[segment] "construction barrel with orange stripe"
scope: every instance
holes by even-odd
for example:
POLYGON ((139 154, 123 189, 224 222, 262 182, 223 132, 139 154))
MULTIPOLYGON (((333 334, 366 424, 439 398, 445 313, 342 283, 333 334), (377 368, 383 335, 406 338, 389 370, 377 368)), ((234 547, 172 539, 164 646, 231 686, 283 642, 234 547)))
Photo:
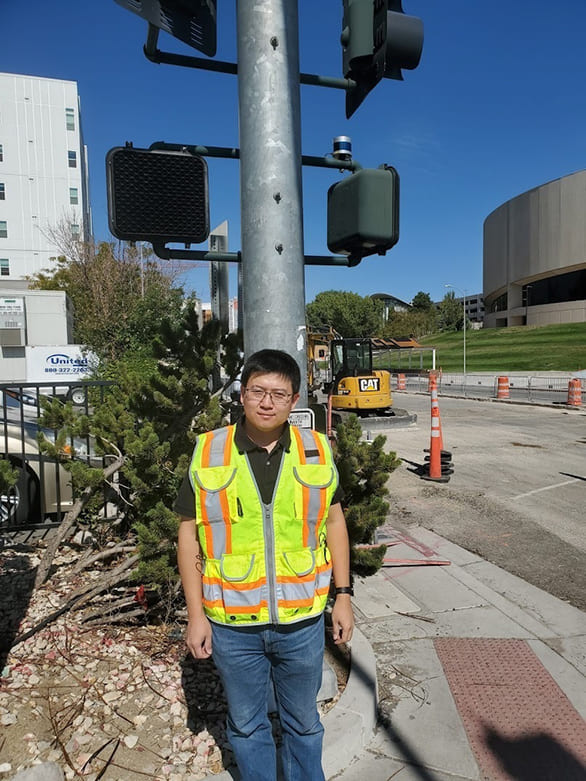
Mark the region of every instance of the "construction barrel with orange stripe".
POLYGON ((284 454, 271 505, 264 504, 246 455, 240 452, 234 442, 235 425, 201 435, 197 440, 190 468, 190 478, 194 489, 197 531, 203 557, 203 609, 210 620, 231 625, 288 624, 321 614, 325 606, 331 578, 331 561, 325 538, 325 523, 338 480, 331 450, 326 437, 312 430, 291 426, 291 446, 284 454))

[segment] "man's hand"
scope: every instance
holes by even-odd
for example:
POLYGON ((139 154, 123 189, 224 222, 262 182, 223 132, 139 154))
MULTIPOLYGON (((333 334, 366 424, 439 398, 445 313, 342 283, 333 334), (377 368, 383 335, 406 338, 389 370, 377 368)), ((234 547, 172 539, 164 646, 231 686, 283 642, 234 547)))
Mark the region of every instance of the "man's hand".
POLYGON ((203 615, 196 619, 189 620, 185 635, 185 641, 189 650, 196 659, 205 659, 210 657, 212 652, 212 631, 210 623, 206 616, 203 615))
POLYGON ((347 642, 352 638, 354 624, 354 619, 351 602, 349 594, 342 594, 337 596, 332 611, 332 626, 334 643, 339 644, 347 642))

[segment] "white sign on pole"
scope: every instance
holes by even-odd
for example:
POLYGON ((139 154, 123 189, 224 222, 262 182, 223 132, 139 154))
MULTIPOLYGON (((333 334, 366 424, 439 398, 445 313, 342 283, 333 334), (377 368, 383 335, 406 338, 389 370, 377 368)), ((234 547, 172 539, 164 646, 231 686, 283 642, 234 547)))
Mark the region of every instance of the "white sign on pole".
POLYGON ((289 423, 298 427, 299 428, 304 428, 315 429, 315 415, 313 410, 309 408, 299 408, 292 411, 289 416, 289 423))

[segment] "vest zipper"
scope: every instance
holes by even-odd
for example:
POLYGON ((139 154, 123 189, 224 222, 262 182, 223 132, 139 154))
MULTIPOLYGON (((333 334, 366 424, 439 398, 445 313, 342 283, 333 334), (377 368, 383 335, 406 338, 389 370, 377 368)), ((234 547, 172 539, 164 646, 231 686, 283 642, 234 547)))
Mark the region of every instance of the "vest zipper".
POLYGON ((269 594, 269 617, 270 623, 275 624, 279 623, 278 609, 276 587, 275 543, 274 534, 274 528, 272 518, 272 505, 263 505, 263 519, 265 542, 265 560, 267 583, 269 594))
POLYGON ((265 566, 268 597, 269 623, 279 624, 275 553, 275 537, 273 521, 274 500, 280 479, 284 461, 287 455, 284 451, 281 461, 270 504, 265 504, 262 499, 256 478, 252 469, 247 455, 246 457, 251 478, 255 486, 260 504, 262 508, 264 543, 265 566))

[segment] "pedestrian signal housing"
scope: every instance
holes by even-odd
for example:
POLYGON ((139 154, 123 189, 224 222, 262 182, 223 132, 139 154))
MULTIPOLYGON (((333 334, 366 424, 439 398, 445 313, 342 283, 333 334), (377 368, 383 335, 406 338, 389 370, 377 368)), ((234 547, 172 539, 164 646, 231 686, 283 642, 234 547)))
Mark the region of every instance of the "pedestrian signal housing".
POLYGON ((152 243, 169 243, 197 244, 207 240, 210 231, 209 212, 208 173, 207 163, 203 157, 184 152, 150 150, 131 147, 116 147, 109 151, 106 158, 109 226, 112 233, 117 238, 130 241, 148 241, 152 243))
POLYGON ((384 254, 399 241, 399 175, 395 168, 387 165, 377 169, 362 169, 330 187, 328 191, 327 222, 327 244, 330 251, 347 255, 354 261, 373 254, 384 254))

